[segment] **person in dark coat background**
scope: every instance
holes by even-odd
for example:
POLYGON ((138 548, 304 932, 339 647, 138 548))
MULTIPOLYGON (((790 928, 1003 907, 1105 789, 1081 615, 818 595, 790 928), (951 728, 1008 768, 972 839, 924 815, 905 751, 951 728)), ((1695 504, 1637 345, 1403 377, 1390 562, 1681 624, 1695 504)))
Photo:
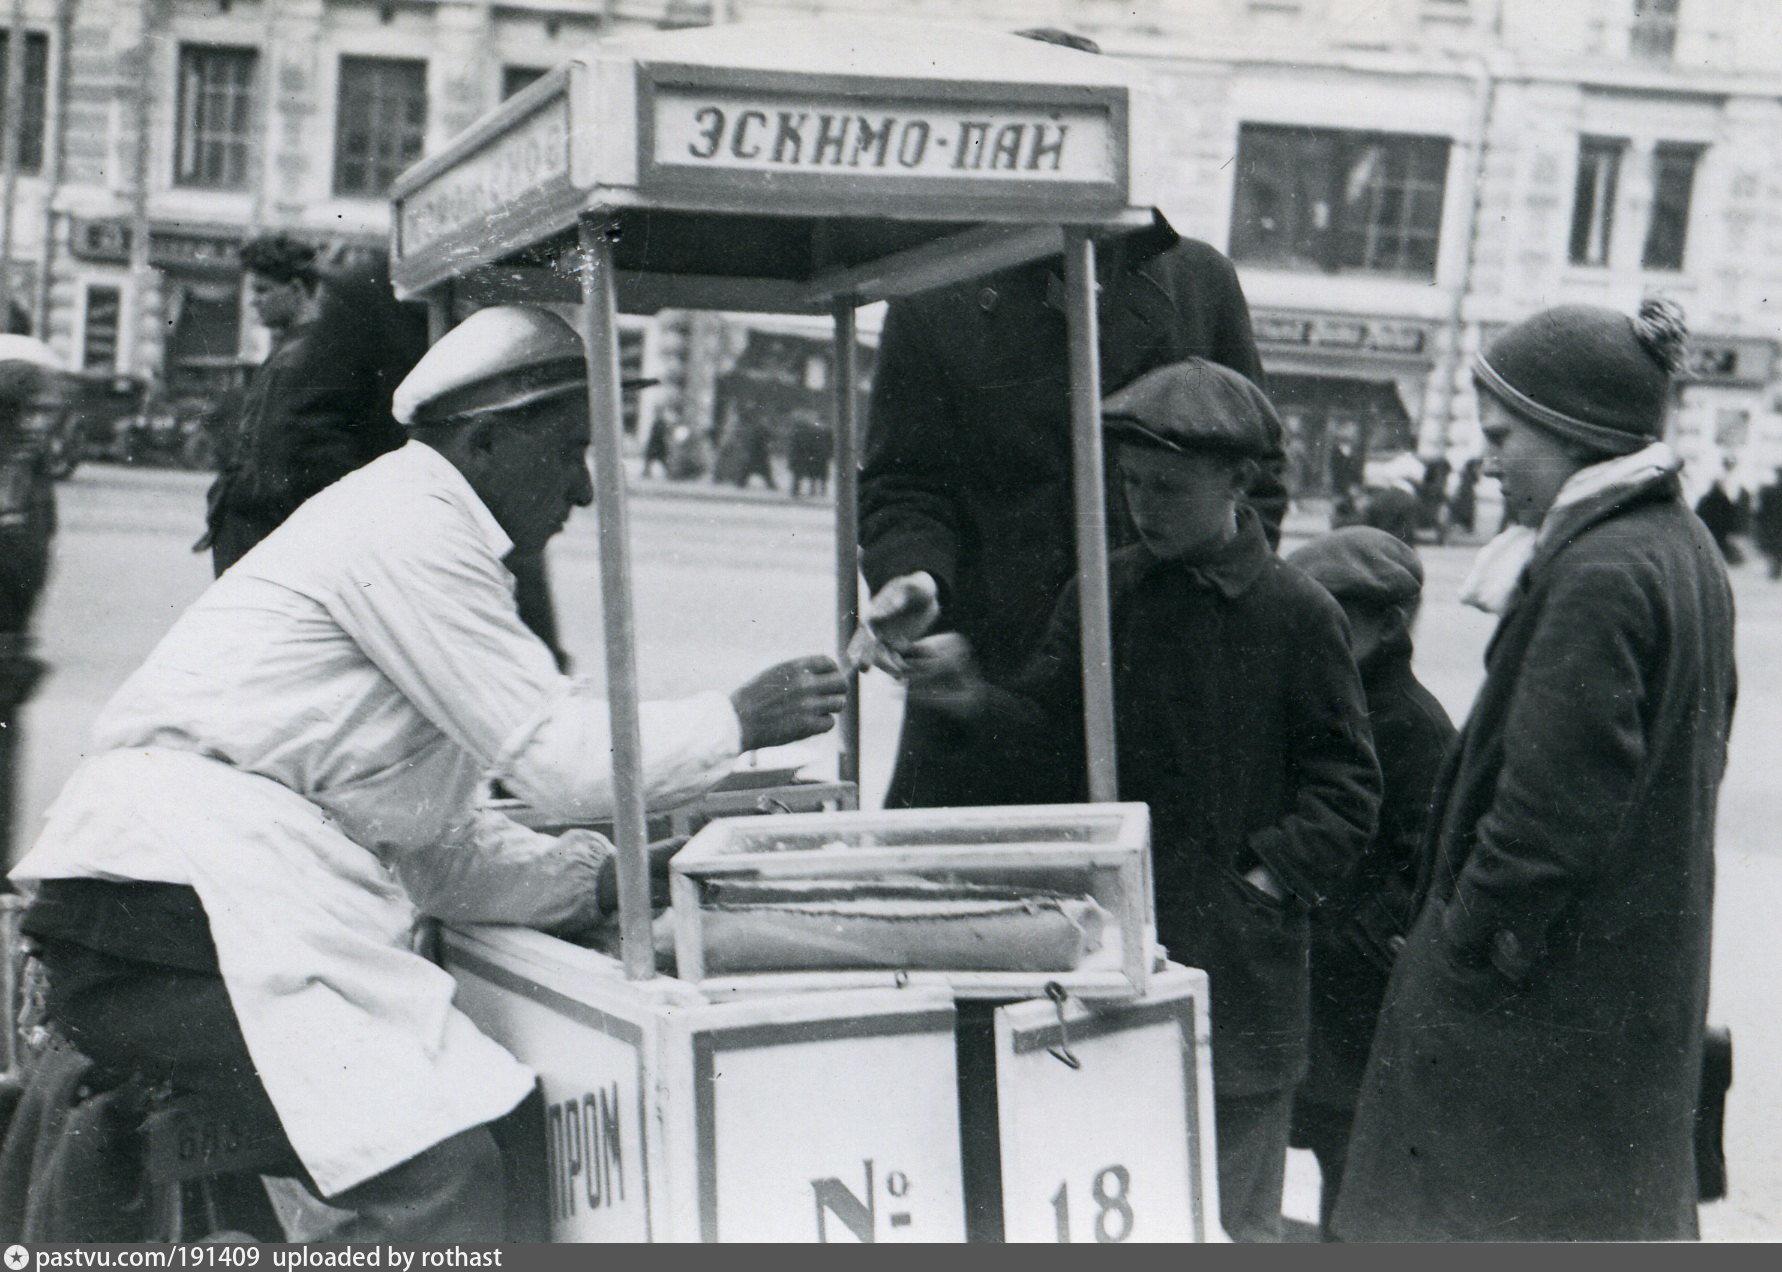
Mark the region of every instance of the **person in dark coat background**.
MULTIPOLYGON (((1728 564, 1742 563, 1743 555, 1733 537, 1746 530, 1747 510, 1740 500, 1733 497, 1726 488, 1726 478, 1717 476, 1695 505, 1695 513, 1707 528, 1728 564)), ((1732 465, 1729 459, 1727 466, 1730 471, 1732 465)))
MULTIPOLYGON (((1140 540, 1112 555, 1110 583, 1119 797, 1150 804, 1158 938, 1179 962, 1207 970, 1210 985, 1220 1210, 1226 1231, 1235 1241, 1278 1241, 1291 1094, 1306 1069, 1308 910, 1340 895, 1374 830, 1380 787, 1359 682, 1341 609, 1322 588, 1273 554, 1257 512, 1241 503, 1255 458, 1268 450, 1280 430, 1265 396, 1242 376, 1201 358, 1150 372, 1108 400, 1103 408, 1140 540)), ((1001 736, 1014 759, 1058 748, 1074 761, 1053 799, 1085 799, 1077 595, 1074 583, 1058 599, 1042 648, 1018 675, 997 686, 973 669, 969 640, 953 632, 927 637, 909 650, 910 697, 957 720, 967 749, 1001 736)))
MULTIPOLYGON (((1061 260, 1054 258, 890 304, 871 395, 861 480, 861 563, 874 597, 852 652, 856 665, 899 670, 895 647, 935 626, 967 636, 989 681, 1005 683, 1037 648, 1057 593, 1076 572, 1066 338, 1061 260)), ((1190 357, 1207 357, 1259 382, 1261 377, 1247 306, 1231 263, 1205 243, 1182 238, 1159 216, 1151 228, 1099 246, 1102 391, 1109 394, 1156 368, 1190 357)), ((1017 772, 994 748, 959 757, 945 720, 918 707, 906 709, 898 760, 886 801, 888 807, 977 805, 1042 801, 1052 778, 1017 772)), ((1284 452, 1277 432, 1250 494, 1274 542, 1285 507, 1284 452)), ((1111 533, 1115 546, 1133 537, 1114 491, 1111 533)))
POLYGON ((1293 1143, 1315 1153, 1321 1173, 1320 1226, 1325 1239, 1341 1182, 1355 1105, 1392 964, 1414 917, 1414 898, 1433 791, 1455 729, 1446 712, 1414 675, 1412 631, 1422 594, 1423 567, 1415 550, 1387 531, 1355 525, 1338 530, 1292 552, 1285 559, 1324 587, 1345 610, 1383 783, 1378 828, 1363 858, 1346 904, 1312 914, 1310 1067, 1294 1101, 1293 1143))
POLYGON ((1486 677, 1439 789, 1426 902, 1393 971, 1360 1100, 1333 1227, 1343 1240, 1671 1240, 1697 1236, 1694 1132, 1709 976, 1715 813, 1735 695, 1732 599, 1720 554, 1681 498, 1677 458, 1659 438, 1684 340, 1680 314, 1663 302, 1645 301, 1637 319, 1588 305, 1551 308, 1500 333, 1474 362, 1490 474, 1499 477, 1515 526, 1483 553, 1468 592, 1503 616, 1486 654, 1486 677))
POLYGON ((1760 488, 1757 494, 1752 519, 1752 532, 1755 545, 1765 558, 1768 578, 1773 581, 1782 576, 1782 469, 1777 469, 1769 483, 1760 488))
POLYGON ((403 444, 403 432, 390 415, 391 393, 427 348, 425 311, 395 301, 383 262, 369 262, 325 281, 316 263, 316 249, 280 234, 251 240, 241 252, 256 312, 274 336, 274 349, 248 383, 236 431, 226 447, 224 466, 210 491, 207 534, 197 546, 211 548, 216 574, 224 571, 288 517, 307 498, 376 457, 403 444))

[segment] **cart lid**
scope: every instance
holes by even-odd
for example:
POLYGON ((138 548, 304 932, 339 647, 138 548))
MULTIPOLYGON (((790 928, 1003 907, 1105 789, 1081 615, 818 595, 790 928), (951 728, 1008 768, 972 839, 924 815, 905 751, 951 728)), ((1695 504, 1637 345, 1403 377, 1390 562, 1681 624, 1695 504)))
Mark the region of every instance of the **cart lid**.
POLYGON ((672 307, 822 313, 838 295, 866 301, 912 292, 1060 251, 1062 223, 1116 231, 1150 223, 1149 162, 1135 152, 1135 139, 1157 136, 1145 73, 1133 64, 976 27, 865 20, 754 23, 608 36, 491 112, 442 151, 405 172, 394 187, 393 280, 405 297, 452 279, 470 299, 574 300, 580 293, 572 266, 575 223, 586 213, 611 222, 621 308, 637 313, 672 307))

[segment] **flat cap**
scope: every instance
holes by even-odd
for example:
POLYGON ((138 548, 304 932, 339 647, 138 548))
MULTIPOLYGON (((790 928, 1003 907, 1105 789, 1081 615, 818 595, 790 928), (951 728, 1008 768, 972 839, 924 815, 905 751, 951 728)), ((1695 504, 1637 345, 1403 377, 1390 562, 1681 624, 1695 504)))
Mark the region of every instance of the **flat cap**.
POLYGON ((1264 392, 1242 374, 1202 358, 1190 358, 1151 371, 1105 399, 1102 409, 1105 430, 1113 437, 1174 452, 1207 451, 1257 458, 1278 449, 1283 426, 1264 392))
POLYGON ((469 413, 518 407, 586 388, 587 371, 582 342, 572 326, 549 310, 529 305, 503 305, 478 310, 433 345, 394 391, 392 407, 395 420, 408 427, 424 426, 469 413))
POLYGON ((1423 569, 1416 550, 1389 532, 1372 527, 1355 525, 1341 528, 1300 547, 1283 559, 1314 579, 1338 600, 1390 605, 1418 598, 1423 587, 1423 569))

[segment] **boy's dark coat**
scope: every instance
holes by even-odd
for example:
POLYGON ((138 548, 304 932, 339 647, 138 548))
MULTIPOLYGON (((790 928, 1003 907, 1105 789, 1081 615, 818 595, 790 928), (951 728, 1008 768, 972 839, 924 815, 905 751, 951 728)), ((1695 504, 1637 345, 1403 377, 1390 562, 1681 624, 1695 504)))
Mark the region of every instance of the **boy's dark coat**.
MULTIPOLYGON (((933 573, 943 590, 942 625, 970 638, 987 679, 1003 684, 1035 653, 1057 594, 1076 572, 1066 333, 1059 280, 1043 261, 896 302, 887 313, 874 380, 860 488, 861 569, 874 591, 895 576, 919 570, 933 573)), ((1228 366, 1260 384, 1262 372, 1241 287, 1230 261, 1206 243, 1182 239, 1160 218, 1152 228, 1103 246, 1099 313, 1102 391, 1108 394, 1156 368, 1196 355, 1228 366)), ((908 711, 887 806, 946 806, 1010 803, 1019 777, 995 750, 962 757, 951 747, 948 727, 932 713, 908 711)), ((1251 495, 1276 533, 1286 504, 1278 445, 1251 495)), ((1115 543, 1131 536, 1122 518, 1114 516, 1115 543)))
MULTIPOLYGON (((1120 798, 1150 804, 1158 935, 1175 960, 1207 970, 1211 982, 1215 1083, 1221 1096, 1289 1088, 1304 1073, 1307 1036, 1307 905, 1339 897, 1375 826, 1380 780, 1342 611, 1321 586, 1271 553, 1258 515, 1242 508, 1239 534, 1217 557, 1199 568, 1161 562, 1140 544, 1112 556, 1111 595, 1120 798), (1277 904, 1241 878, 1255 864, 1263 863, 1293 895, 1277 904)), ((1082 798, 1082 697, 1077 658, 1077 594, 1074 582, 1061 597, 1040 653, 1006 690, 994 690, 984 725, 1026 769, 1029 803, 1082 798)))

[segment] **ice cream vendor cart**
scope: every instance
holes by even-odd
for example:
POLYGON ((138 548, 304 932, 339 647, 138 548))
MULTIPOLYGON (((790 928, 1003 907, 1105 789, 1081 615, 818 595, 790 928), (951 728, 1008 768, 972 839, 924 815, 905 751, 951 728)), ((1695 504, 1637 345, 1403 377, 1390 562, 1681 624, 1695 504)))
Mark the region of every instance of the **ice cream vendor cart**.
POLYGON ((997 1011, 1001 1231, 1008 1239, 1098 1241, 1218 1239, 1204 976, 1158 964, 1152 926, 1146 810, 1115 800, 1094 268, 1096 240, 1150 223, 1150 171, 1133 139, 1157 136, 1141 71, 1117 61, 984 30, 864 21, 747 24, 608 37, 533 84, 401 177, 394 190, 393 277, 400 294, 428 302, 435 336, 478 305, 515 301, 575 305, 587 352, 620 883, 618 959, 514 928, 447 930, 440 947, 468 1014, 540 1073, 544 1131, 536 1180, 554 1240, 958 1241, 965 1233, 953 1028, 957 999, 1019 1000, 997 1011), (845 648, 856 621, 857 307, 1061 253, 1066 266, 1091 804, 1040 809, 849 812, 858 770, 858 686, 842 723, 839 784, 748 793, 755 806, 793 811, 712 823, 675 862, 675 975, 660 974, 648 888, 633 614, 619 400, 617 313, 699 308, 833 315, 835 338, 837 648, 845 648), (960 912, 1026 951, 1041 927, 1065 970, 1011 970, 987 955, 933 954, 959 930, 940 919, 960 912), (832 885, 846 890, 843 938, 778 921, 832 885), (1009 880, 1074 888, 1070 905, 997 894, 1009 880), (865 962, 833 954, 836 939, 900 952, 865 962), (856 896, 863 878, 893 878, 890 895, 856 896))

